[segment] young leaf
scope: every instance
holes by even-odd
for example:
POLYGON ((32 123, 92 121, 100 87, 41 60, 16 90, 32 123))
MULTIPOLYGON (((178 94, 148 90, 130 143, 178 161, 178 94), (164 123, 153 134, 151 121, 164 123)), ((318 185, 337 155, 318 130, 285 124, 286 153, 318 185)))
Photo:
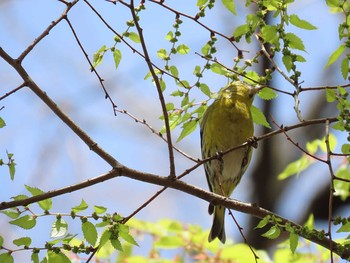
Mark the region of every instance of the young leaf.
POLYGON ((189 53, 190 49, 187 45, 183 44, 182 44, 180 45, 176 48, 176 49, 178 53, 184 55, 182 54, 186 54, 189 53))
POLYGON ((88 205, 84 200, 83 198, 79 206, 74 207, 73 206, 72 211, 76 213, 82 211, 86 210, 88 207, 88 205))
POLYGON ((287 55, 283 55, 282 60, 283 63, 288 72, 290 72, 292 68, 293 64, 293 62, 291 56, 287 55))
POLYGON ((346 47, 345 45, 340 45, 331 55, 329 58, 329 59, 325 67, 328 67, 336 61, 341 55, 344 51, 345 51, 346 47))
POLYGON ((297 15, 293 14, 294 15, 290 15, 289 19, 291 23, 292 24, 297 27, 308 30, 314 30, 318 28, 312 25, 312 24, 305 20, 300 19, 297 15))
POLYGON ((4 128, 2 127, 6 126, 6 124, 4 120, 0 117, 0 128, 4 128))
POLYGON ((104 45, 94 54, 92 64, 95 69, 100 63, 101 65, 103 58, 103 57, 106 51, 108 50, 106 46, 104 45))
POLYGON ((331 102, 330 103, 335 101, 336 99, 336 91, 333 89, 326 89, 326 98, 327 102, 331 102))
POLYGON ((209 87, 207 87, 209 86, 203 83, 201 83, 200 86, 200 90, 206 95, 210 98, 211 96, 211 92, 209 87))
POLYGON ((140 38, 138 34, 134 32, 131 32, 127 35, 129 39, 136 43, 140 43, 140 41, 141 43, 140 38))
POLYGON ((344 79, 346 80, 349 73, 349 60, 348 58, 344 58, 341 63, 341 72, 344 79))
POLYGON ((132 237, 129 233, 122 231, 120 231, 119 234, 119 236, 129 243, 133 245, 139 246, 137 242, 136 241, 133 236, 132 237))
POLYGON ((279 237, 281 231, 279 227, 275 225, 271 227, 268 231, 261 235, 264 237, 271 239, 277 239, 275 238, 279 237))
POLYGON ((259 229, 265 227, 269 222, 271 217, 272 216, 268 215, 266 216, 261 220, 260 220, 258 224, 255 228, 255 229, 259 229))
POLYGON ((88 243, 89 242, 93 247, 96 243, 98 234, 97 235, 97 231, 95 227, 91 222, 87 221, 82 224, 82 229, 84 237, 88 243))
POLYGON ((56 253, 52 251, 48 251, 47 254, 48 262, 67 263, 71 263, 72 261, 63 253, 62 252, 56 253))
POLYGON ((197 120, 191 120, 185 123, 184 124, 182 128, 183 128, 181 133, 179 137, 176 142, 178 142, 180 141, 185 137, 191 133, 196 129, 197 125, 197 120))
POLYGON ((234 3, 234 0, 222 0, 223 5, 225 6, 227 10, 229 10, 232 14, 237 15, 236 11, 236 7, 234 3))
POLYGON ((58 219, 52 224, 50 236, 52 238, 58 238, 63 236, 66 235, 68 229, 68 225, 66 221, 61 218, 62 219, 58 219))
POLYGON ((238 26, 235 30, 233 34, 234 37, 236 38, 241 36, 244 35, 249 32, 250 29, 248 24, 244 24, 239 26, 238 26))
POLYGON ((6 252, 7 253, 0 254, 0 262, 3 263, 13 263, 14 261, 14 260, 11 254, 6 252))
POLYGON ((305 156, 304 154, 301 158, 289 164, 288 165, 278 176, 278 180, 283 180, 295 174, 298 174, 308 168, 311 163, 310 158, 307 158, 306 154, 305 156))
POLYGON ((39 257, 38 253, 33 252, 31 255, 31 259, 32 263, 39 263, 39 257))
POLYGON ((0 247, 4 246, 3 245, 4 239, 1 235, 0 237, 0 247))
POLYGON ((209 1, 207 0, 197 0, 197 4, 195 4, 199 7, 203 6, 204 5, 209 1))
POLYGON ((258 93, 258 96, 263 99, 266 100, 270 100, 276 98, 278 96, 274 90, 270 88, 264 87, 266 88, 261 89, 258 93))
POLYGON ((29 229, 33 228, 36 224, 36 219, 33 217, 29 215, 26 215, 24 216, 9 222, 11 224, 16 225, 24 229, 29 229))
POLYGON ((170 73, 175 77, 178 78, 179 74, 178 70, 176 66, 170 66, 169 71, 170 69, 170 73))
POLYGON ((229 72, 222 66, 217 63, 213 63, 211 66, 211 70, 215 73, 219 74, 220 75, 224 75, 229 72))
POLYGON ((163 48, 161 48, 161 49, 157 51, 157 56, 162 59, 165 59, 167 57, 167 53, 165 49, 163 48))
POLYGON ((285 38, 289 40, 289 42, 288 46, 293 49, 302 50, 300 51, 305 51, 305 47, 302 40, 299 37, 292 33, 287 33, 285 36, 285 38))
POLYGON ((114 49, 113 54, 114 61, 116 69, 118 69, 118 67, 122 58, 122 54, 120 50, 118 49, 114 49))
MULTIPOLYGON (((45 211, 47 211, 51 209, 52 207, 52 200, 49 198, 38 202, 39 206, 45 211)), ((31 187, 27 185, 25 185, 26 189, 34 196, 40 195, 46 193, 40 189, 35 187, 31 187)))
POLYGON ((13 240, 13 244, 14 244, 18 246, 25 246, 29 247, 30 246, 32 241, 31 238, 27 237, 23 237, 18 239, 13 240))
POLYGON ((106 212, 107 208, 102 206, 94 206, 94 210, 96 213, 97 214, 101 214, 106 212))
POLYGON ((121 244, 119 240, 117 239, 111 239, 110 242, 111 243, 113 247, 119 251, 123 251, 122 245, 121 244))
POLYGON ((260 109, 253 105, 252 104, 251 109, 252 116, 254 123, 265 126, 265 127, 270 128, 272 128, 271 127, 267 121, 265 116, 260 109))
POLYGON ((289 241, 290 245, 290 249, 293 254, 294 254, 298 245, 299 236, 293 231, 291 233, 290 231, 289 241))
POLYGON ((20 212, 14 209, 8 209, 0 212, 2 213, 13 219, 15 219, 19 217, 20 216, 20 212))

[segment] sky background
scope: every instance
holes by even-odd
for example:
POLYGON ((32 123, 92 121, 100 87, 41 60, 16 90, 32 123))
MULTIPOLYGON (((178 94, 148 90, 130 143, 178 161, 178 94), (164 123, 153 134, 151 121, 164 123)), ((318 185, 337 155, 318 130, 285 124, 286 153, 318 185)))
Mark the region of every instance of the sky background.
MULTIPOLYGON (((82 128, 103 148, 123 164, 137 170, 167 176, 169 169, 166 144, 142 125, 121 113, 114 117, 112 106, 106 99, 96 76, 90 72, 88 64, 66 23, 62 21, 35 48, 22 63, 34 81, 82 128)), ((17 164, 15 180, 10 181, 6 167, 0 167, 2 177, 0 200, 7 201, 13 196, 26 193, 24 185, 36 186, 45 191, 56 189, 80 182, 107 172, 111 168, 95 154, 67 127, 26 87, 1 101, 0 107, 5 106, 0 115, 8 125, 0 131, 0 158, 6 159, 6 151, 13 153, 17 164)), ((124 45, 117 44, 123 55, 120 66, 116 71, 112 57, 108 52, 98 70, 104 81, 106 88, 119 109, 124 109, 141 119, 145 119, 155 130, 160 130, 163 124, 159 119, 161 112, 156 90, 150 80, 143 80, 148 70, 143 60, 124 45)), ((336 67, 329 70, 327 79, 319 77, 325 66, 329 56, 339 45, 337 27, 341 18, 330 13, 324 1, 298 1, 288 10, 320 28, 314 31, 302 31, 294 27, 286 28, 302 38, 308 52, 301 54, 309 61, 300 65, 304 87, 341 84, 345 83, 336 67)), ((0 46, 15 58, 57 18, 62 14, 64 7, 61 2, 50 0, 22 1, 0 0, 0 46)), ((90 206, 99 205, 107 207, 110 213, 117 212, 125 216, 129 215, 148 198, 161 188, 122 177, 53 199, 55 212, 69 212, 71 207, 79 204, 82 197, 90 206)), ((207 229, 211 227, 212 219, 207 213, 207 203, 183 193, 169 189, 136 216, 141 219, 155 221, 164 218, 179 220, 186 224, 197 224, 207 229)), ((90 58, 103 45, 110 46, 114 44, 114 34, 106 28, 84 2, 80 1, 70 12, 68 16, 90 58)), ((165 10, 158 5, 146 2, 147 10, 141 13, 141 22, 151 58, 161 68, 165 63, 157 58, 156 52, 162 47, 168 49, 170 45, 164 38, 174 22, 174 14, 165 10)), ((175 56, 171 63, 176 64, 182 77, 192 82, 196 79, 192 74, 195 65, 205 65, 196 54, 209 38, 209 33, 189 19, 182 18, 180 43, 184 43, 191 47, 190 54, 185 56, 175 56)), ((315 191, 309 187, 312 173, 290 179, 290 186, 281 201, 280 209, 275 212, 292 220, 298 219, 298 212, 315 191), (294 206, 290 204, 292 195, 294 206)), ((246 10, 242 1, 236 1, 238 17, 234 17, 217 2, 212 14, 202 20, 206 25, 229 36, 239 24, 244 23, 246 10)), ((120 4, 113 5, 105 1, 90 1, 116 31, 122 33, 126 28, 125 21, 131 19, 129 11, 120 4)), ((273 117, 277 123, 287 125, 298 122, 294 112, 289 111, 295 102, 291 98, 280 94, 276 102, 276 110, 273 117)), ((0 90, 2 95, 23 83, 14 70, 0 58, 0 90)), ((234 192, 233 198, 251 203, 250 172, 254 164, 254 158, 259 154, 257 149, 251 165, 241 183, 234 192)), ((200 158, 199 129, 176 145, 188 154, 196 158, 200 158)), ((217 57, 223 62, 232 65, 232 59, 237 53, 227 41, 219 37, 217 57)), ((203 168, 198 168, 183 180, 207 190, 203 168)), ((39 244, 49 238, 50 227, 55 218, 39 219, 40 233, 36 233, 39 244)), ((14 238, 28 234, 16 228, 8 228, 7 218, 0 217, 1 235, 14 238)), ((218 91, 226 82, 225 78, 208 72, 204 80, 213 90, 218 91)), ((185 13, 193 15, 197 12, 194 0, 189 4, 177 4, 173 1, 165 1, 169 5, 175 7, 185 13)), ((176 169, 178 174, 195 164, 176 153, 176 169)), ((301 96, 301 110, 306 116, 315 94, 308 93, 301 96)), ((283 90, 292 89, 279 75, 275 74, 275 86, 283 90)), ((176 88, 174 81, 167 79, 166 100, 175 100, 168 95, 176 88)), ((235 227, 227 223, 227 236, 240 240, 235 227)), ((254 56, 257 45, 253 42, 250 46, 238 45, 243 49, 253 50, 246 55, 248 59, 254 56)), ((237 213, 238 220, 244 228, 246 216, 237 213)), ((74 233, 80 223, 74 223, 69 232, 74 233)), ((193 94, 198 100, 206 98, 198 92, 193 94)), ((329 182, 326 180, 317 180, 312 186, 329 182)), ((174 138, 178 137, 180 129, 173 131, 174 138)), ((346 141, 345 137, 338 136, 339 143, 346 141)), ((254 104, 258 106, 260 102, 258 97, 254 104)), ((139 45, 129 41, 135 47, 139 49, 139 45)), ((310 171, 317 172, 321 166, 310 171)), ((255 135, 260 135, 258 126, 255 135)), ((296 151, 290 146, 289 151, 296 151)))

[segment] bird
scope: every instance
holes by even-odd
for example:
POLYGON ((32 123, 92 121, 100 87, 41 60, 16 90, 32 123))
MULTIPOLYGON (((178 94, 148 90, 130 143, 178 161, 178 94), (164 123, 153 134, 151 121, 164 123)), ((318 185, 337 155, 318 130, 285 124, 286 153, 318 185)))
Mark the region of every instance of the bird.
MULTIPOLYGON (((220 90, 216 99, 205 111, 200 125, 201 147, 202 159, 215 156, 217 157, 204 163, 204 168, 208 185, 211 192, 227 197, 230 197, 233 191, 240 181, 250 162, 252 154, 252 148, 249 144, 246 147, 237 149, 225 154, 219 155, 224 151, 240 145, 252 139, 254 134, 254 127, 252 115, 250 109, 252 105, 254 97, 258 90, 258 87, 241 81, 236 81, 229 84, 220 90)), ((213 206, 210 202, 208 211, 210 215, 214 214, 213 219, 212 227, 207 240, 210 242, 217 238, 224 244, 226 239, 224 220, 225 214, 225 207, 220 205, 213 206)))

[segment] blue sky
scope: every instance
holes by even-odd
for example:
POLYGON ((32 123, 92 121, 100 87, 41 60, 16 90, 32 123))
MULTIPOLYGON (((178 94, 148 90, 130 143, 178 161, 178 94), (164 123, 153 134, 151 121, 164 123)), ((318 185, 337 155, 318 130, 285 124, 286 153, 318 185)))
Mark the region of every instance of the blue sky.
MULTIPOLYGON (((146 128, 123 114, 113 115, 111 104, 106 100, 96 77, 90 71, 87 63, 64 20, 40 42, 24 61, 24 65, 35 82, 51 96, 59 106, 101 146, 121 162, 132 168, 161 175, 168 175, 167 145, 146 128)), ((7 125, 1 132, 0 157, 5 158, 6 150, 14 154, 17 165, 15 181, 10 182, 6 168, 1 168, 2 182, 1 200, 6 200, 15 195, 25 193, 23 183, 38 187, 44 190, 52 190, 76 183, 106 172, 110 168, 92 152, 28 89, 24 89, 0 102, 5 108, 0 112, 7 125)), ((153 127, 158 130, 163 126, 159 118, 161 112, 155 89, 151 82, 142 80, 148 71, 142 59, 120 43, 123 56, 119 69, 115 70, 112 57, 108 54, 98 69, 112 98, 119 107, 148 122, 153 127)), ((308 62, 300 65, 305 86, 344 84, 338 69, 332 70, 327 79, 319 78, 329 56, 338 46, 337 24, 340 18, 329 13, 324 1, 298 1, 289 11, 314 24, 319 30, 305 32, 292 27, 287 29, 303 38, 308 53, 303 53, 308 62)), ((11 55, 16 57, 54 20, 62 13, 64 6, 57 1, 38 0, 34 1, 0 1, 0 46, 11 55)), ((126 216, 141 204, 144 199, 153 195, 160 188, 124 178, 118 179, 54 199, 55 211, 70 211, 70 207, 79 204, 82 197, 91 205, 100 205, 108 207, 110 212, 116 211, 126 216), (133 198, 124 203, 131 191, 133 198)), ((198 224, 208 229, 211 225, 211 217, 207 215, 207 203, 170 189, 139 214, 138 218, 155 221, 164 218, 178 219, 185 223, 198 224)), ((81 0, 69 13, 69 17, 90 58, 103 45, 112 46, 114 34, 107 29, 81 0)), ((160 15, 164 10, 155 4, 147 3, 147 10, 141 13, 141 21, 151 57, 161 67, 165 64, 156 57, 156 51, 162 47, 169 48, 169 44, 164 38, 174 21, 174 15, 170 12, 160 15)), ((183 18, 183 33, 179 41, 191 46, 190 56, 177 56, 174 60, 184 78, 194 81, 192 74, 195 64, 205 64, 195 53, 199 51, 210 35, 192 21, 183 18)), ((235 18, 225 10, 216 7, 211 17, 204 18, 204 22, 222 33, 229 34, 244 21, 244 6, 237 2, 237 10, 240 16, 235 18)), ((113 5, 103 1, 90 1, 119 33, 126 29, 125 21, 131 18, 128 10, 119 4, 113 5)), ((297 121, 294 113, 289 110, 295 102, 282 94, 277 99, 276 106, 279 110, 273 116, 278 123, 292 124, 297 121)), ((21 81, 14 70, 0 59, 0 75, 1 95, 20 85, 21 81)), ((281 203, 280 214, 292 219, 298 213, 296 209, 284 209, 284 205, 309 178, 301 176, 292 181, 289 192, 281 203)), ((193 157, 200 157, 199 134, 198 130, 176 145, 193 157)), ((237 199, 249 202, 250 169, 232 196, 237 199)), ((203 169, 199 168, 186 177, 185 181, 207 189, 203 169)), ((229 64, 235 51, 221 38, 218 43, 221 50, 217 56, 229 64)), ((226 84, 226 79, 209 73, 205 83, 217 90, 226 84)), ((177 171, 180 173, 194 163, 176 154, 177 171)), ((314 94, 306 94, 301 97, 301 110, 306 113, 314 94)), ((53 219, 43 220, 48 233, 38 236, 39 240, 46 240, 49 235, 49 229, 53 219)), ((276 87, 286 90, 292 88, 276 75, 276 87)), ((197 11, 183 4, 177 8, 192 15, 197 11)), ((238 239, 237 231, 228 224, 226 232, 238 239)), ((10 236, 24 234, 12 229, 0 234, 10 236)), ((310 195, 310 189, 306 189, 297 204, 303 204, 305 196, 310 195)), ((166 96, 175 88, 175 83, 169 80, 166 96)), ((245 217, 239 213, 238 219, 244 227, 245 217)), ((175 130, 173 134, 176 139, 181 130, 175 130)), ((169 5, 174 6, 174 1, 166 1, 169 5)), ((5 221, 0 221, 2 226, 7 225, 5 221)), ((246 56, 254 56, 254 51, 246 56)), ((259 99, 254 103, 259 107, 259 99)))

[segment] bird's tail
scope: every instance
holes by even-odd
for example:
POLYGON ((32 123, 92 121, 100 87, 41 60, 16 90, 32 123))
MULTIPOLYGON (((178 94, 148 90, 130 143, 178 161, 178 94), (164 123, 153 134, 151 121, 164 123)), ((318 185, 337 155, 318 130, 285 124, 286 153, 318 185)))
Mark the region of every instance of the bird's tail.
MULTIPOLYGON (((225 229, 224 224, 225 211, 225 207, 221 206, 215 206, 214 209, 214 214, 212 227, 209 235, 208 240, 210 242, 217 238, 223 243, 225 243, 226 239, 225 229)), ((209 212, 211 210, 213 210, 209 208, 209 212)))

